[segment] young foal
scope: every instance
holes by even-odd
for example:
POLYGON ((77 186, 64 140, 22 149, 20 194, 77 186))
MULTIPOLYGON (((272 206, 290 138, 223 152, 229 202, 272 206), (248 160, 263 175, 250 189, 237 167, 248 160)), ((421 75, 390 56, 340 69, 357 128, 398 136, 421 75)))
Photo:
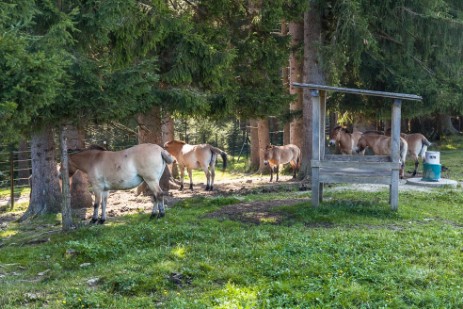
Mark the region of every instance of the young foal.
POLYGON ((184 184, 184 170, 187 169, 190 182, 190 189, 193 190, 192 169, 197 168, 201 168, 205 173, 207 180, 206 191, 213 190, 215 175, 215 164, 218 155, 221 155, 223 162, 223 170, 225 170, 227 163, 227 154, 220 149, 207 144, 191 145, 182 141, 172 140, 164 144, 164 148, 172 155, 175 157, 179 165, 181 173, 181 183, 180 190, 183 190, 184 184))
POLYGON ((152 144, 141 144, 118 152, 106 151, 103 147, 96 146, 73 153, 69 153, 69 176, 71 177, 78 170, 80 170, 88 175, 88 179, 92 186, 95 195, 94 210, 91 222, 95 222, 104 223, 106 219, 106 207, 109 190, 119 190, 130 189, 140 185, 143 181, 147 184, 154 194, 154 200, 151 218, 155 216, 160 217, 165 215, 163 192, 159 185, 159 181, 167 164, 173 163, 173 159, 168 152, 158 145, 152 144), (101 219, 98 221, 98 210, 100 202, 102 207, 102 212, 101 219))
MULTIPOLYGON (((357 145, 358 141, 362 135, 362 132, 351 132, 346 128, 341 126, 337 126, 331 131, 330 137, 329 146, 335 146, 337 150, 338 150, 344 155, 351 155, 356 153, 354 149, 357 145)), ((361 154, 363 155, 363 151, 361 154)))
POLYGON ((270 181, 272 183, 274 168, 276 171, 276 180, 278 183, 279 177, 279 165, 283 164, 290 163, 293 170, 293 178, 296 178, 297 170, 299 169, 301 161, 301 152, 299 148, 295 145, 291 144, 286 144, 288 145, 281 146, 267 145, 265 150, 264 157, 264 165, 269 165, 271 174, 270 181))
MULTIPOLYGON (((391 137, 374 133, 370 133, 366 134, 364 133, 357 143, 356 152, 359 153, 363 151, 368 147, 376 155, 391 155, 391 137)), ((404 176, 404 168, 408 146, 406 140, 401 137, 400 140, 400 152, 401 164, 400 177, 403 178, 404 176)))

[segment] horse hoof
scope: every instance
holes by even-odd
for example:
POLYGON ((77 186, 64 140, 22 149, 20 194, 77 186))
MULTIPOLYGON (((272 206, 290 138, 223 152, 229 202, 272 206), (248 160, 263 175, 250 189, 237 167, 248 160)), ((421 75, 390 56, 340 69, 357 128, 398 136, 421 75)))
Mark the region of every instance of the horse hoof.
POLYGON ((95 224, 98 220, 99 219, 92 218, 90 222, 91 224, 95 224))
POLYGON ((184 187, 182 184, 179 189, 179 191, 182 191, 184 187))
POLYGON ((98 224, 104 224, 105 223, 105 219, 99 219, 98 222, 98 224))

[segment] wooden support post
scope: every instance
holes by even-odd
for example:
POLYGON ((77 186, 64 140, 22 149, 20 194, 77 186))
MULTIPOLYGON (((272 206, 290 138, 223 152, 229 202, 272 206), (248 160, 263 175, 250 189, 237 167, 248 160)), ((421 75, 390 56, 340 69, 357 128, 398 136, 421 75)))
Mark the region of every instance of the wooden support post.
POLYGON ((319 169, 320 153, 320 96, 318 90, 311 89, 310 91, 312 103, 312 162, 311 166, 312 174, 312 184, 311 188, 312 192, 312 204, 314 207, 318 207, 320 202, 320 194, 319 169))
MULTIPOLYGON (((321 89, 320 94, 320 132, 320 137, 319 141, 320 147, 320 160, 323 161, 325 160, 325 155, 326 133, 325 131, 326 127, 326 91, 321 89)), ((324 184, 323 182, 319 182, 319 202, 323 202, 323 190, 324 184)))
MULTIPOLYGON (((400 135, 401 113, 401 99, 395 99, 392 108, 391 134, 391 156, 392 162, 397 163, 401 163, 400 156, 400 135)), ((399 184, 400 170, 394 169, 393 168, 391 177, 390 194, 390 204, 392 210, 397 210, 398 208, 399 184)))
POLYGON ((12 149, 10 152, 10 208, 13 209, 14 207, 14 202, 15 198, 14 195, 14 154, 12 149))

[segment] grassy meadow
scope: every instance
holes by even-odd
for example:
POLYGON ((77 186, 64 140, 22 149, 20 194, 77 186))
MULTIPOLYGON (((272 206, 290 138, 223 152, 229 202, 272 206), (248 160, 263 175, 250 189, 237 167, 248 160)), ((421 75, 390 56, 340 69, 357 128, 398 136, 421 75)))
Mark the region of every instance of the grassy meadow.
MULTIPOLYGON (((69 233, 60 232, 60 216, 50 216, 19 224, 15 222, 0 223, 0 308, 316 308, 463 308, 463 191, 461 187, 432 189, 428 191, 400 191, 398 212, 391 211, 388 202, 388 191, 362 192, 352 189, 338 190, 336 185, 325 188, 326 201, 317 210, 310 205, 310 191, 284 190, 265 193, 258 189, 245 195, 235 194, 224 196, 186 198, 169 208, 164 219, 148 221, 149 215, 142 213, 119 217, 103 225, 83 226, 69 233), (248 206, 270 201, 279 205, 261 216, 248 206), (234 216, 222 210, 242 205, 240 215, 234 216), (262 218, 258 224, 243 220, 247 216, 262 218), (295 198, 301 201, 291 205, 284 203, 295 198)), ((441 141, 429 150, 441 151, 441 163, 447 167, 450 178, 463 182, 463 139, 456 138, 441 141)), ((8 214, 9 209, 1 209, 0 218, 8 214)))

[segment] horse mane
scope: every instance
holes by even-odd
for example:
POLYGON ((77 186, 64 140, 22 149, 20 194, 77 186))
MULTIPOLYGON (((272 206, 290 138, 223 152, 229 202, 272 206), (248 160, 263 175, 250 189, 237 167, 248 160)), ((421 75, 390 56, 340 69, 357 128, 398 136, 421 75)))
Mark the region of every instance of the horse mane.
POLYGON ((186 142, 179 140, 174 140, 176 139, 169 141, 171 142, 176 142, 174 143, 184 144, 182 145, 186 144, 186 142))
POLYGON ((349 128, 339 125, 335 127, 334 126, 333 131, 335 131, 340 130, 346 133, 353 133, 348 129, 349 128))
POLYGON ((88 147, 83 149, 79 148, 72 149, 68 149, 68 153, 73 153, 71 154, 78 153, 89 150, 95 150, 106 151, 108 150, 104 147, 99 145, 93 144, 88 147))

